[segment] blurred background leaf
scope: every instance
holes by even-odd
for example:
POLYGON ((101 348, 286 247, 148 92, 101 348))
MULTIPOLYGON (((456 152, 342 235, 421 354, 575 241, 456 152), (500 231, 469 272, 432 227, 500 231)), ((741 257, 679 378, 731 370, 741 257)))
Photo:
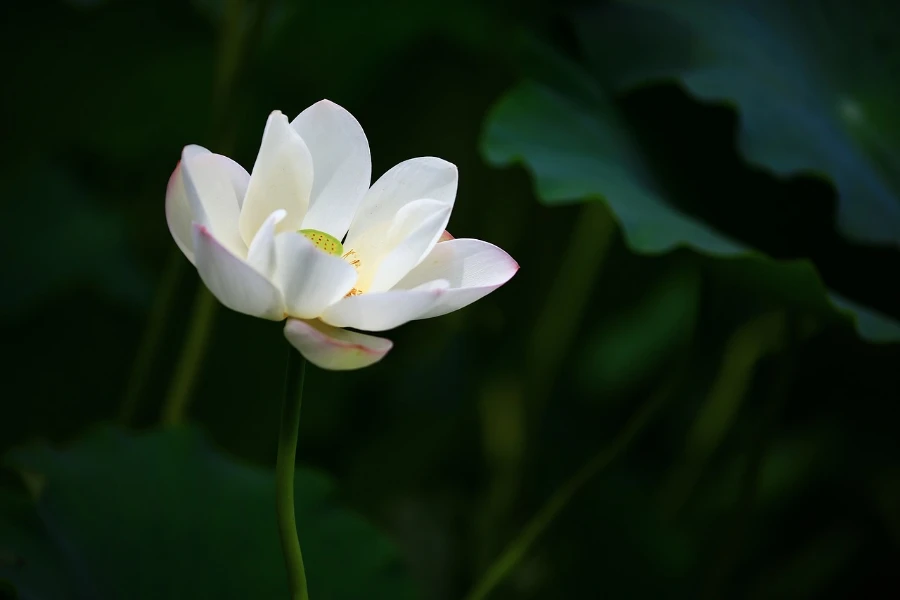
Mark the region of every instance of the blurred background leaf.
POLYGON ((622 0, 600 10, 577 15, 578 35, 593 65, 620 90, 663 78, 675 78, 702 101, 734 103, 740 112, 740 149, 750 161, 767 167, 779 174, 812 173, 832 179, 838 190, 837 222, 842 232, 855 241, 897 246, 900 242, 900 123, 893 108, 900 99, 900 46, 892 32, 900 16, 895 2, 875 0, 849 5, 838 0, 738 0, 724 3, 713 0, 670 2, 664 0, 622 0))
MULTIPOLYGON (((708 255, 731 259, 737 257, 760 257, 755 251, 725 237, 699 220, 685 214, 666 200, 660 183, 655 180, 650 166, 641 157, 639 143, 629 132, 615 105, 596 84, 562 59, 551 55, 550 59, 558 65, 557 71, 575 80, 570 88, 582 91, 584 98, 575 100, 537 83, 524 83, 507 94, 495 107, 489 119, 483 147, 489 161, 501 165, 522 161, 534 174, 540 198, 549 203, 582 200, 604 200, 613 211, 633 251, 655 254, 686 246, 708 255)), ((812 265, 784 265, 768 260, 755 262, 772 278, 785 279, 779 272, 786 269, 810 271, 801 274, 806 282, 804 289, 794 291, 791 300, 818 307, 825 318, 850 314, 861 335, 872 340, 900 340, 900 326, 868 309, 860 325, 854 304, 823 302, 824 288, 812 265)), ((789 278, 794 286, 799 278, 793 273, 789 278)))
MULTIPOLYGON (((9 523, 15 534, 10 545, 4 540, 3 552, 7 559, 0 572, 18 586, 23 600, 81 597, 102 598, 195 598, 199 596, 221 598, 283 598, 288 591, 272 507, 275 499, 274 481, 268 470, 241 464, 221 455, 194 429, 175 429, 132 436, 108 427, 94 432, 64 451, 38 445, 11 453, 6 464, 24 473, 37 502, 25 508, 17 498, 8 499, 23 521, 9 523)), ((319 473, 300 469, 295 480, 297 516, 309 578, 310 594, 323 599, 412 598, 415 590, 402 574, 396 551, 357 515, 336 508, 331 482, 319 473)))
POLYGON ((656 281, 650 282, 652 287, 640 291, 634 305, 615 316, 600 320, 581 358, 581 377, 583 384, 589 388, 614 393, 620 393, 651 377, 674 352, 686 350, 696 324, 696 314, 700 307, 700 275, 694 267, 676 267, 656 281))

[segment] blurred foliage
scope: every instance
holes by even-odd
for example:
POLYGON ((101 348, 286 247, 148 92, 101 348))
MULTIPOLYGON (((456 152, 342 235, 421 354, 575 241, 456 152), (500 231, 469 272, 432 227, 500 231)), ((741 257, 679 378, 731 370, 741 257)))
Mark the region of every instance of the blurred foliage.
POLYGON ((852 6, 838 0, 742 0, 723 2, 713 0, 619 0, 613 8, 577 16, 578 34, 591 63, 619 90, 666 77, 676 79, 702 101, 732 101, 740 111, 740 150, 748 159, 785 176, 799 172, 815 173, 833 180, 838 191, 837 219, 840 229, 853 240, 900 246, 900 124, 894 108, 900 99, 897 77, 900 73, 900 53, 893 38, 900 13, 896 3, 883 0, 866 0, 852 6))
MULTIPOLYGON (((550 55, 545 66, 577 99, 571 100, 552 90, 533 83, 524 84, 508 94, 497 106, 491 116, 484 144, 487 156, 495 163, 504 164, 518 158, 527 163, 537 178, 539 196, 549 203, 585 199, 604 199, 615 214, 623 229, 630 247, 635 251, 655 254, 685 245, 709 255, 728 258, 757 256, 754 252, 705 225, 702 221, 685 214, 665 200, 665 191, 644 158, 639 146, 612 100, 593 82, 559 57, 550 55)), ((788 279, 796 289, 791 290, 790 301, 799 302, 805 309, 814 306, 824 313, 835 310, 823 298, 822 285, 810 264, 781 264, 769 261, 764 265, 768 270, 762 277, 768 279, 788 279), (792 270, 788 278, 778 272, 792 270)), ((900 325, 865 311, 865 317, 856 317, 860 334, 869 339, 900 339, 900 325)), ((853 306, 844 302, 839 306, 846 311, 855 311, 853 306)))
MULTIPOLYGON (((8 460, 14 468, 24 473, 38 506, 25 508, 16 498, 9 499, 12 519, 0 531, 22 549, 22 554, 7 558, 13 565, 0 565, 0 573, 9 577, 25 598, 192 598, 207 596, 218 598, 285 597, 288 591, 271 507, 275 483, 267 469, 242 465, 220 455, 195 431, 176 429, 130 438, 109 428, 91 434, 61 453, 42 446, 14 452, 8 460), (176 553, 185 560, 172 560, 176 553)), ((332 507, 332 487, 325 477, 312 471, 298 471, 295 485, 298 490, 297 515, 303 531, 305 561, 311 573, 310 593, 321 599, 410 598, 415 596, 409 583, 398 576, 397 552, 358 517, 332 507)))
POLYGON ((219 310, 189 411, 194 428, 159 429, 160 406, 184 340, 197 280, 176 252, 163 217, 164 187, 184 143, 199 143, 252 165, 265 117, 274 108, 292 115, 324 96, 345 106, 364 124, 377 174, 411 156, 439 155, 459 165, 461 183, 450 232, 488 240, 508 250, 524 268, 509 284, 464 311, 393 330, 394 350, 377 366, 354 373, 309 372, 300 436, 299 523, 313 598, 418 597, 440 600, 463 597, 534 514, 592 460, 607 453, 627 424, 672 385, 628 446, 583 483, 490 598, 884 598, 900 594, 899 378, 900 262, 896 100, 897 14, 891 3, 818 1, 552 2, 391 0, 382 3, 207 0, 33 1, 0 6, 0 42, 5 60, 2 231, 4 280, 0 444, 7 467, 0 478, 0 580, 0 597, 43 598, 149 596, 168 583, 193 596, 281 597, 281 573, 268 480, 274 461, 285 346, 279 326, 219 310), (177 285, 130 425, 95 425, 117 419, 154 297, 173 273, 177 285), (223 27, 249 28, 261 5, 268 12, 225 101, 219 97, 223 27), (212 105, 227 104, 224 128, 212 127, 212 105), (27 484, 42 484, 35 503, 19 477, 27 465, 27 484), (102 581, 108 596, 84 587, 102 581))

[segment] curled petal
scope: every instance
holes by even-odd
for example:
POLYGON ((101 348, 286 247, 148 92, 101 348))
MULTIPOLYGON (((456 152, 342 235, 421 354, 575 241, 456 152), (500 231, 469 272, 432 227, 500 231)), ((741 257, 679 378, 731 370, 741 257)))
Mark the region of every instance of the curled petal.
POLYGON ((401 279, 419 262, 423 259, 437 242, 450 217, 451 206, 436 200, 421 199, 406 204, 388 221, 372 227, 366 233, 355 240, 355 245, 345 246, 359 261, 359 271, 360 277, 357 287, 368 292, 385 292, 401 279))
POLYGON ((390 340, 332 327, 317 320, 308 320, 288 319, 284 331, 285 337, 309 362, 321 368, 331 370, 348 370, 357 369, 372 365, 383 358, 393 345, 390 340))
POLYGON ((357 236, 364 235, 367 230, 386 222, 391 222, 403 206, 426 197, 452 207, 456 195, 458 180, 458 172, 456 166, 444 160, 433 157, 421 157, 405 161, 395 166, 379 178, 365 196, 351 224, 345 247, 353 247, 357 236))
POLYGON ((276 226, 286 217, 286 210, 276 210, 266 219, 253 239, 248 249, 247 262, 271 281, 275 273, 276 260, 275 237, 276 226))
POLYGON ((447 204, 442 205, 430 200, 423 200, 408 204, 400 211, 388 235, 390 239, 400 240, 380 262, 369 289, 373 292, 389 290, 427 255, 437 242, 449 220, 451 207, 447 204), (423 205, 423 209, 409 210, 423 205))

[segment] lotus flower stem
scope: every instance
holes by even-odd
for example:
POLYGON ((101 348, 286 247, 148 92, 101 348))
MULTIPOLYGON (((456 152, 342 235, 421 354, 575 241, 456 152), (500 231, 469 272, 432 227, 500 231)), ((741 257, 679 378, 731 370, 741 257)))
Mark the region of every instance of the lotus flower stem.
POLYGON ((279 533, 288 577, 291 600, 308 600, 307 584, 302 555, 297 532, 294 499, 294 485, 295 463, 306 361, 293 347, 288 347, 288 353, 281 424, 276 465, 276 507, 279 533))
MULTIPOLYGON (((239 76, 246 52, 251 50, 259 38, 262 23, 266 18, 270 4, 269 0, 264 0, 258 4, 247 34, 244 22, 245 0, 228 0, 223 22, 213 94, 211 126, 213 135, 221 146, 230 146, 232 133, 227 122, 227 118, 232 98, 232 91, 239 76)), ((195 295, 189 330, 162 410, 162 423, 169 425, 181 423, 185 418, 196 378, 199 373, 217 308, 213 297, 202 284, 195 295)), ((160 318, 150 321, 148 332, 154 331, 162 326, 161 322, 175 298, 173 291, 180 273, 165 283, 160 294, 165 297, 160 318)), ((145 351, 154 355, 159 344, 157 339, 151 339, 146 342, 152 347, 145 351)))
POLYGON ((185 340, 173 378, 162 411, 162 422, 166 425, 176 425, 182 422, 186 414, 195 378, 205 353, 211 327, 217 306, 214 297, 202 286, 198 286, 191 316, 191 325, 185 340))
POLYGON ((141 395, 150 378, 153 363, 163 337, 166 316, 174 301, 177 284, 183 274, 185 262, 176 249, 171 253, 156 292, 144 332, 135 356, 124 397, 119 414, 119 422, 126 426, 131 425, 138 411, 141 395))

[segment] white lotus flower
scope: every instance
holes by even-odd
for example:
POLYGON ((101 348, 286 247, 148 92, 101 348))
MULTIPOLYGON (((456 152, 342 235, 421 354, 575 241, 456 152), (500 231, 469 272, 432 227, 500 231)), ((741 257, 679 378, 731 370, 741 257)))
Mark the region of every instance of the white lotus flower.
POLYGON ((326 369, 356 369, 378 361, 393 347, 391 341, 342 328, 382 332, 412 320, 444 315, 474 302, 509 280, 519 267, 501 248, 477 239, 453 239, 445 232, 457 191, 458 171, 453 164, 434 157, 413 158, 390 169, 370 189, 371 163, 367 139, 357 120, 339 105, 323 100, 306 109, 291 123, 277 110, 269 116, 252 174, 230 159, 197 146, 186 146, 167 188, 166 213, 169 229, 182 252, 195 265, 203 282, 221 303, 235 311, 272 320, 286 319, 285 336, 311 363, 326 369))

